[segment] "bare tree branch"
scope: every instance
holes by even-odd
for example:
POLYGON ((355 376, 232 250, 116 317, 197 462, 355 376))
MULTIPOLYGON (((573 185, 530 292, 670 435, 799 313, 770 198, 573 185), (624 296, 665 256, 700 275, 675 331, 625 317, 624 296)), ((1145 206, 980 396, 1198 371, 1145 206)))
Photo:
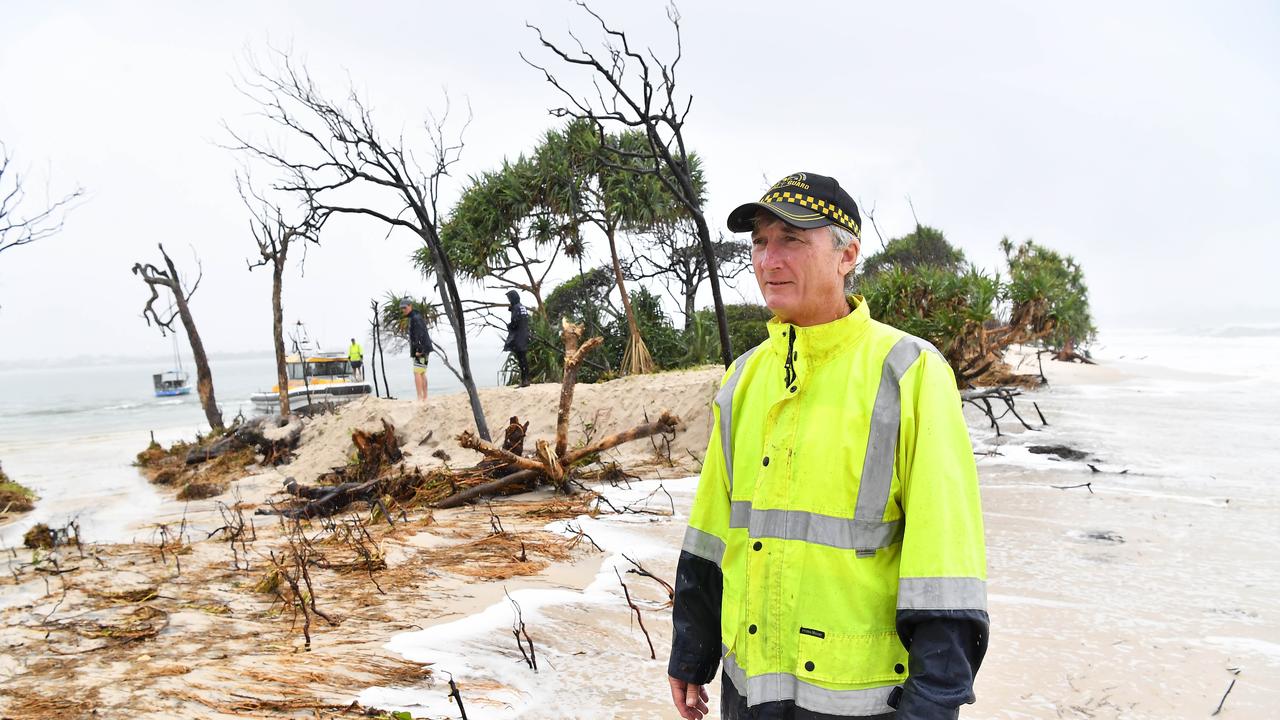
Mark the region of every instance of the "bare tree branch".
POLYGON ((4 143, 0 141, 0 252, 16 247, 27 245, 49 238, 62 230, 66 215, 85 195, 84 189, 80 187, 56 200, 46 200, 42 209, 33 210, 27 198, 27 178, 12 166, 12 157, 4 143))
POLYGON ((682 132, 692 105, 692 96, 682 96, 677 89, 677 68, 683 55, 679 13, 673 4, 666 10, 675 40, 674 57, 665 64, 651 48, 643 53, 632 48, 628 34, 611 26, 582 0, 575 3, 594 20, 602 37, 599 50, 590 50, 573 32, 569 33, 576 51, 548 39, 538 26, 526 24, 536 34, 539 45, 562 63, 589 71, 596 99, 576 95, 545 66, 534 62, 521 53, 521 58, 559 92, 567 104, 551 111, 553 115, 588 120, 595 124, 604 143, 606 123, 642 130, 650 151, 637 155, 614 147, 623 161, 618 169, 655 176, 688 211, 694 223, 707 267, 720 337, 722 360, 727 367, 733 359, 711 234, 702 210, 703 199, 695 183, 695 170, 682 132))
POLYGON ((236 83, 239 91, 259 107, 261 117, 288 136, 291 145, 286 152, 269 140, 255 139, 223 124, 232 141, 227 147, 279 170, 287 180, 272 188, 301 196, 304 206, 314 208, 319 225, 334 214, 373 218, 391 228, 410 230, 431 252, 444 313, 452 326, 458 346, 458 360, 481 438, 490 437, 470 368, 466 323, 451 261, 442 249, 439 237, 441 181, 460 160, 472 112, 459 124, 451 119, 453 105, 446 94, 443 113, 429 116, 423 126, 431 149, 430 157, 422 164, 407 150, 403 136, 387 142, 378 132, 367 104, 354 88, 339 103, 329 99, 320 90, 306 68, 295 62, 289 52, 270 48, 270 64, 265 66, 250 53, 236 83))

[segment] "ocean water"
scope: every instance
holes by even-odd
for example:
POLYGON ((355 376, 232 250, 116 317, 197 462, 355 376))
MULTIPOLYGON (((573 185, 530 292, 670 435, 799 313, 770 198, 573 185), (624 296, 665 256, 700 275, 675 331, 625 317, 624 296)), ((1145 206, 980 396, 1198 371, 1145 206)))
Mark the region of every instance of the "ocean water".
MULTIPOLYGON (((11 478, 36 492, 41 498, 34 511, 0 529, 0 547, 13 547, 30 526, 40 521, 58 527, 75 518, 85 540, 97 542, 126 541, 138 536, 139 526, 161 502, 155 490, 132 466, 135 454, 146 447, 152 435, 165 444, 209 431, 197 394, 168 398, 153 397, 152 374, 171 367, 168 359, 119 361, 77 366, 0 366, 0 465, 11 478)), ((239 413, 252 417, 251 393, 270 389, 275 381, 274 356, 261 356, 210 359, 217 400, 227 423, 239 413)), ((388 356, 385 363, 393 396, 404 399, 415 396, 408 356, 388 356)), ((478 354, 473 369, 479 386, 496 385, 504 355, 478 354)), ((435 395, 462 391, 461 384, 434 358, 429 371, 429 391, 435 395)), ((194 377, 194 364, 187 358, 184 365, 194 377)), ((373 380, 366 362, 366 378, 373 380)))

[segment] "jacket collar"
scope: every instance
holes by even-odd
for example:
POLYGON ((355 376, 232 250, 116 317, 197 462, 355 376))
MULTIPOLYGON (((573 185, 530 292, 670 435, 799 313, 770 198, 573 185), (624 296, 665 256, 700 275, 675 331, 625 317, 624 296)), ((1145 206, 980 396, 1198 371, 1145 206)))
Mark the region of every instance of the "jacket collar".
POLYGON ((776 316, 767 322, 769 337, 767 344, 770 351, 785 362, 789 348, 798 355, 794 361, 811 367, 822 363, 850 347, 860 339, 869 325, 871 319, 865 299, 859 295, 848 295, 847 299, 852 311, 843 318, 820 325, 804 327, 782 322, 776 316), (795 334, 794 346, 789 340, 793 329, 795 334))

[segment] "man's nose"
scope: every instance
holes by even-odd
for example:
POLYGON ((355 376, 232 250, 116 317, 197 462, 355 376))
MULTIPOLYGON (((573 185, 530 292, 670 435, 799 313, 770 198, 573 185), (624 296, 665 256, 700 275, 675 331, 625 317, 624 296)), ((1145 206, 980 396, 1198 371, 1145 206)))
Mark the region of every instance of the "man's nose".
POLYGON ((758 252, 758 259, 759 265, 762 270, 777 269, 780 265, 780 254, 778 245, 770 242, 766 242, 760 248, 758 252))

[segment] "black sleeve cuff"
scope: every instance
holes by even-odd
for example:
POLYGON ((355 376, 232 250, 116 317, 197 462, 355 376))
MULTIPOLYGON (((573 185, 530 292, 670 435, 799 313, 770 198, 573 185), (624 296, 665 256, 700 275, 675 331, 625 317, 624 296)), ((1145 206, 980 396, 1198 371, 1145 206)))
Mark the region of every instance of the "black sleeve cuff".
POLYGON ((707 684, 714 678, 721 656, 720 618, 723 578, 719 567, 707 559, 682 551, 677 567, 672 617, 673 623, 672 648, 668 668, 669 676, 694 684, 707 684))
POLYGON ((903 718, 955 718, 955 707, 974 702, 973 683, 986 651, 990 617, 983 610, 899 610, 897 616, 898 633, 909 653, 909 676, 905 684, 900 709, 905 707, 921 714, 904 714, 903 718), (950 714, 937 714, 948 710, 950 714))
POLYGON ((673 647, 668 666, 668 674, 672 677, 688 683, 702 685, 708 684, 714 679, 719 663, 719 657, 709 662, 704 658, 698 658, 688 653, 682 652, 673 647))
POLYGON ((934 703, 908 688, 904 690, 898 705, 896 713, 896 720, 958 720, 959 714, 959 709, 934 703))

